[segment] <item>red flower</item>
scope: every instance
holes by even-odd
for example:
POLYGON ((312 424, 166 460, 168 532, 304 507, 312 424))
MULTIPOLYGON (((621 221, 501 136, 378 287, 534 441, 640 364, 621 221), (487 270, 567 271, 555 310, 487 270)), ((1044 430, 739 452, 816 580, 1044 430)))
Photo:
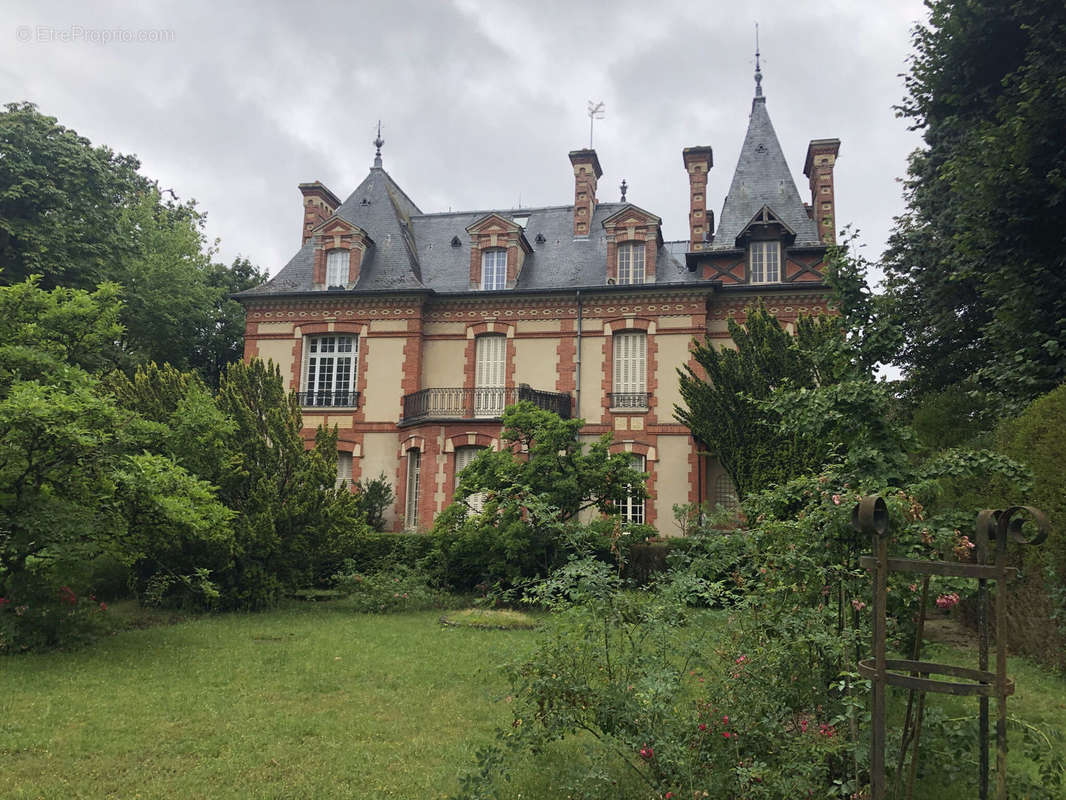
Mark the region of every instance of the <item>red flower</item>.
POLYGON ((66 604, 73 606, 77 604, 77 596, 68 586, 64 586, 59 589, 60 601, 66 604))
POLYGON ((731 733, 728 731, 724 731, 722 735, 723 735, 724 738, 728 739, 731 737, 731 733))
POLYGON ((100 602, 99 607, 101 611, 105 611, 107 610, 107 606, 106 602, 100 602))
POLYGON ((701 731, 706 731, 707 727, 706 723, 700 723, 697 728, 701 731))
POLYGON ((654 748, 647 746, 643 746, 639 751, 640 757, 646 760, 651 760, 654 756, 654 748))

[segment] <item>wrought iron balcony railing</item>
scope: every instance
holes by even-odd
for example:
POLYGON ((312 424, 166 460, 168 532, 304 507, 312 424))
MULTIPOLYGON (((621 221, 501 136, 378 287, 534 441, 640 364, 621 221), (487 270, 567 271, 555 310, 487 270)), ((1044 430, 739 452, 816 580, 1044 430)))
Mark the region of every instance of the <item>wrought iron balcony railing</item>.
POLYGON ((430 419, 496 419, 502 416, 504 408, 521 400, 529 400, 540 408, 554 412, 565 419, 569 419, 571 412, 571 397, 567 394, 536 390, 525 385, 517 387, 482 388, 427 388, 403 397, 403 422, 419 421, 430 419))
POLYGON ((358 408, 359 392, 349 391, 337 391, 333 392, 322 391, 318 392, 298 392, 298 401, 303 408, 313 407, 358 408))
POLYGON ((609 404, 611 408, 646 410, 649 406, 650 393, 646 392, 627 392, 623 393, 608 393, 609 404))

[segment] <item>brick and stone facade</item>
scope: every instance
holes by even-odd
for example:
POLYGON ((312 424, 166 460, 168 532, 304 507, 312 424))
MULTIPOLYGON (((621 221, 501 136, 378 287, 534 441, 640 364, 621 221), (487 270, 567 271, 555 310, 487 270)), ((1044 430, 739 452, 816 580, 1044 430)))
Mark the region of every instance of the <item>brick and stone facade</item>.
POLYGON ((612 433, 614 450, 643 457, 649 481, 645 520, 666 535, 676 534, 672 506, 721 499, 727 483, 715 458, 672 415, 680 397, 676 369, 692 363, 693 341, 708 339, 717 347, 729 346, 728 317, 744 320, 745 309, 760 298, 787 327, 801 315, 827 310, 822 271, 832 228, 814 220, 820 214, 834 221, 832 171, 839 148, 838 140, 812 140, 805 167, 814 193, 812 215, 803 207, 767 116, 763 98, 757 96, 734 183, 744 189, 726 201, 717 231, 706 193, 711 147, 687 147, 682 156, 689 183, 689 237, 681 242, 663 241, 659 216, 628 203, 598 203, 595 186, 604 172, 595 150, 569 152, 575 178, 573 204, 529 209, 424 214, 376 161, 365 181, 342 203, 319 182, 302 184, 304 224, 301 249, 271 281, 239 296, 247 311, 245 356, 272 360, 304 401, 304 436, 310 445, 318 425, 338 426, 340 449, 352 455, 352 481, 385 475, 395 486, 396 502, 387 519, 391 529, 426 529, 453 498, 458 454, 464 447, 500 448, 502 404, 522 398, 584 420, 583 441, 612 433), (774 241, 781 261, 772 281, 752 281, 750 241, 774 241), (485 291, 482 272, 487 251, 505 253, 505 288, 485 291), (325 286, 326 254, 339 249, 348 253, 348 281, 342 288, 325 286), (626 281, 619 271, 621 251, 642 263, 643 279, 626 281))

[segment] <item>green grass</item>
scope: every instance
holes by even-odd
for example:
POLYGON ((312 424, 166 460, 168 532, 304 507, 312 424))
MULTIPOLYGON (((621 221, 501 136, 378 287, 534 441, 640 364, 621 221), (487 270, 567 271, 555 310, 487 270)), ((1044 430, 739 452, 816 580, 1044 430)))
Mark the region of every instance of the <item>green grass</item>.
MULTIPOLYGON (((442 798, 458 790, 458 776, 473 766, 475 749, 493 740, 496 726, 510 722, 506 683, 496 666, 530 652, 535 634, 527 630, 484 630, 440 625, 440 611, 377 615, 355 614, 343 601, 299 603, 265 614, 212 616, 184 620, 165 614, 147 618, 155 627, 126 630, 79 651, 0 658, 0 798, 442 798)), ((554 800, 580 784, 593 744, 577 736, 516 767, 512 792, 526 800, 554 800)), ((1009 670, 1019 688, 1008 704, 1012 715, 1054 726, 1066 719, 1066 682, 1022 659, 1011 659, 1009 670)), ((935 644, 922 657, 945 662, 971 663, 975 653, 935 644)), ((932 695, 929 700, 955 715, 976 714, 976 701, 932 695)), ((709 613, 699 626, 709 645, 727 622, 724 613, 709 613)), ((920 798, 967 797, 950 791, 923 781, 920 798)), ((906 693, 894 691, 889 696, 890 713, 902 713, 906 693)), ((145 621, 145 616, 117 606, 115 615, 129 622, 145 621)), ((1012 771, 1018 768, 1012 747, 1012 771)))
POLYGON ((457 775, 472 763, 474 748, 490 740, 495 726, 507 719, 503 680, 495 666, 531 645, 531 633, 441 627, 438 612, 379 615, 352 614, 340 604, 315 603, 253 616, 235 615, 202 618, 165 627, 125 631, 82 651, 0 658, 0 798, 238 798, 443 797, 457 788, 457 775))

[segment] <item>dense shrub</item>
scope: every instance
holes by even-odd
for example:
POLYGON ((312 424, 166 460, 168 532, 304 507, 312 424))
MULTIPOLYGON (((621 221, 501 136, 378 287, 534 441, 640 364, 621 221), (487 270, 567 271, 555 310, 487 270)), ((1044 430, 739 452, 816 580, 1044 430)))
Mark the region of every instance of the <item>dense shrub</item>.
POLYGON ((399 563, 379 572, 360 572, 354 562, 348 561, 340 573, 334 576, 334 586, 346 595, 355 610, 374 613, 397 611, 411 611, 445 607, 450 599, 450 595, 430 585, 428 576, 420 570, 399 563))
POLYGON ((106 602, 99 601, 93 595, 79 595, 67 586, 48 588, 36 585, 7 597, 0 597, 0 654, 74 646, 91 641, 110 628, 106 602))

